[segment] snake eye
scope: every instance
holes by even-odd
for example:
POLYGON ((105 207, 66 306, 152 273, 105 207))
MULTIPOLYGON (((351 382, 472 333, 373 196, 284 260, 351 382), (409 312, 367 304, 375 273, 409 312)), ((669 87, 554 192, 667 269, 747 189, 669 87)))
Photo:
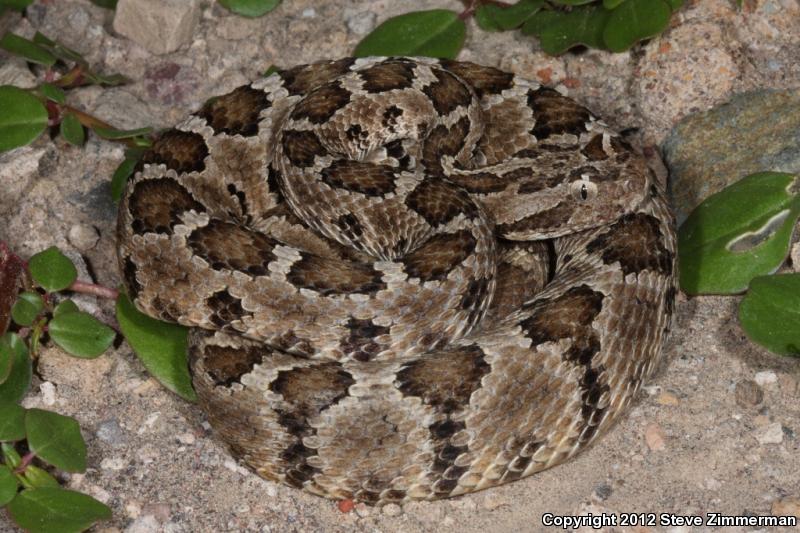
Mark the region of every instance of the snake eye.
POLYGON ((597 195, 597 187, 595 183, 587 180, 578 180, 570 184, 570 192, 577 202, 585 202, 594 199, 597 195))

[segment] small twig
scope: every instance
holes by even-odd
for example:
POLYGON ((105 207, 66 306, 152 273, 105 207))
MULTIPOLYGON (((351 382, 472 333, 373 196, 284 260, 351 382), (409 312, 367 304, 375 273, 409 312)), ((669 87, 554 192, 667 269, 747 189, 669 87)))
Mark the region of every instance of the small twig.
POLYGON ((34 452, 29 451, 22 457, 19 465, 14 471, 15 474, 23 474, 27 466, 32 462, 35 457, 34 452))
POLYGON ((68 288, 68 290, 81 293, 92 294, 99 297, 116 300, 119 294, 118 290, 100 285, 76 280, 68 288))

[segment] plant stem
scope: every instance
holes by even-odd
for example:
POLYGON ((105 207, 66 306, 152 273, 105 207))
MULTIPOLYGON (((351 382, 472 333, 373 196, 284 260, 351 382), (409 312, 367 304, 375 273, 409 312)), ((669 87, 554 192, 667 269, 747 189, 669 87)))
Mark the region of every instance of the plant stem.
POLYGON ((34 452, 29 451, 22 457, 19 466, 13 472, 17 474, 22 474, 25 470, 28 465, 32 462, 35 457, 34 452))
POLYGON ((118 290, 100 285, 76 280, 68 288, 68 290, 81 293, 92 294, 99 297, 116 300, 119 294, 118 290))

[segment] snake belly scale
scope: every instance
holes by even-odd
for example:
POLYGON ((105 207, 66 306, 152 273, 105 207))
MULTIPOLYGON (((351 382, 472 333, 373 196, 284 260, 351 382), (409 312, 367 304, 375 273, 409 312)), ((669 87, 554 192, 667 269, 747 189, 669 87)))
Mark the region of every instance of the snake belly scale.
POLYGON ((194 386, 210 422, 234 454, 261 476, 328 497, 376 504, 448 497, 509 482, 563 462, 599 437, 622 412, 657 365, 673 309, 676 270, 674 222, 661 187, 639 154, 588 110, 554 90, 497 69, 464 62, 402 57, 335 60, 287 69, 213 99, 180 124, 159 134, 127 185, 118 216, 118 256, 124 284, 138 309, 153 317, 191 326, 189 357, 194 386))

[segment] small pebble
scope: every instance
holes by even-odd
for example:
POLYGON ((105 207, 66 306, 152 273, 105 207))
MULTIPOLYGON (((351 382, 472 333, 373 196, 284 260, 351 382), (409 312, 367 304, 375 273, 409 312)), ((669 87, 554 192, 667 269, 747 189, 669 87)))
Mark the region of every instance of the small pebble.
POLYGON ((150 533, 159 530, 159 525, 156 519, 153 515, 143 515, 134 520, 124 531, 127 533, 150 533))
POLYGON ((773 502, 771 508, 771 514, 774 516, 793 516, 800 517, 800 497, 788 497, 773 502))
POLYGON ((598 500, 603 501, 609 498, 613 492, 613 490, 611 486, 607 484, 602 484, 597 486, 594 490, 594 494, 598 500))
POLYGON ((737 383, 734 391, 736 402, 737 404, 743 407, 750 407, 759 405, 763 400, 763 391, 759 385, 753 380, 742 380, 737 383))
POLYGON ((371 510, 369 506, 362 502, 355 505, 355 509, 356 513, 359 517, 364 518, 371 514, 371 510))
POLYGON ((665 449, 665 437, 663 429, 656 423, 647 424, 644 435, 645 441, 648 447, 652 451, 661 451, 665 449))
POLYGON ((100 466, 102 470, 106 470, 117 471, 123 470, 127 466, 127 462, 124 458, 118 457, 114 457, 110 458, 106 458, 101 461, 100 466))
POLYGON ((301 16, 304 18, 312 18, 316 16, 316 12, 314 8, 308 8, 304 9, 301 16))
POLYGON ((337 505, 340 512, 344 513, 348 513, 352 511, 355 507, 353 500, 349 499, 344 500, 340 500, 337 505))
POLYGON ((96 432, 97 437, 102 441, 114 447, 121 447, 125 442, 126 438, 123 430, 116 419, 110 419, 100 423, 96 432))
POLYGON ((669 392, 664 391, 660 393, 656 399, 656 402, 661 405, 675 406, 679 404, 679 400, 677 396, 669 392))
POLYGON ((55 386, 52 382, 46 381, 40 384, 40 391, 42 395, 42 400, 45 405, 50 406, 54 405, 56 401, 56 390, 55 386))
POLYGON ((392 517, 400 515, 402 512, 402 508, 398 504, 392 503, 388 503, 382 507, 382 513, 387 516, 391 516, 392 517))
POLYGON ((187 432, 177 435, 177 439, 181 444, 190 445, 194 444, 196 439, 192 433, 187 432))
POLYGON ((770 371, 762 371, 755 374, 754 379, 756 383, 762 387, 769 384, 773 384, 777 382, 777 376, 774 371, 768 370, 770 371))
POLYGON ((353 34, 361 36, 361 35, 365 35, 371 31, 375 26, 376 19, 377 17, 375 13, 364 11, 360 11, 345 19, 347 27, 353 34))
POLYGON ((777 422, 770 424, 759 430, 755 437, 760 444, 778 444, 782 442, 784 434, 781 424, 777 422))
POLYGON ((70 244, 80 251, 84 252, 95 247, 99 239, 99 233, 95 228, 89 225, 81 224, 76 224, 69 229, 67 237, 70 244))

